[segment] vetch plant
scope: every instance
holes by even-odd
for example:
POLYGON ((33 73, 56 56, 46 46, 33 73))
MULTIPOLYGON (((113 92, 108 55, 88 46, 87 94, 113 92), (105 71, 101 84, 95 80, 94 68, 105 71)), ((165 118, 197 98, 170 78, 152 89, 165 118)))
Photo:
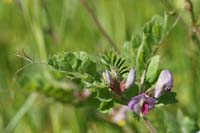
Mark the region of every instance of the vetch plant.
POLYGON ((77 107, 87 106, 98 109, 100 112, 105 113, 114 114, 111 121, 115 123, 122 121, 126 121, 126 113, 131 112, 144 120, 145 124, 151 132, 156 131, 147 119, 149 111, 154 109, 158 104, 163 105, 175 103, 177 102, 175 93, 171 91, 173 84, 173 78, 172 73, 168 70, 159 69, 159 64, 160 56, 155 54, 162 43, 168 32, 167 17, 166 13, 164 17, 158 16, 154 16, 150 21, 145 24, 140 33, 134 35, 130 41, 125 42, 120 52, 111 51, 107 51, 98 55, 91 55, 83 51, 78 52, 66 51, 50 57, 48 61, 48 65, 53 68, 51 72, 56 80, 60 79, 65 80, 72 86, 67 89, 59 89, 63 86, 56 86, 54 82, 48 83, 42 78, 37 78, 37 81, 29 80, 35 84, 27 87, 38 90, 48 96, 53 98, 58 101, 71 104, 77 107), (115 106, 122 106, 123 108, 117 113, 112 113, 115 106))
MULTIPOLYGON (((50 132, 61 132, 66 129, 73 132, 148 132, 144 128, 148 128, 150 132, 195 132, 199 130, 199 114, 197 110, 199 109, 198 96, 199 92, 198 88, 199 70, 200 62, 195 58, 199 58, 200 42, 200 29, 199 25, 197 1, 185 0, 180 3, 185 4, 185 9, 182 9, 172 2, 165 0, 160 1, 168 9, 170 17, 170 21, 168 21, 168 12, 161 16, 154 16, 139 30, 138 27, 133 30, 140 31, 130 36, 132 28, 136 26, 133 20, 138 19, 144 20, 149 14, 140 11, 136 13, 134 10, 140 9, 141 5, 146 7, 149 12, 153 10, 143 3, 145 2, 138 2, 136 7, 129 6, 133 2, 107 1, 89 2, 86 0, 74 1, 68 9, 68 0, 59 2, 42 0, 34 3, 34 7, 30 6, 32 2, 28 0, 26 1, 19 0, 11 5, 17 4, 9 14, 13 12, 16 8, 20 14, 21 21, 17 21, 17 27, 11 23, 15 27, 5 33, 0 41, 3 42, 1 64, 2 70, 8 70, 0 73, 2 99, 9 98, 7 102, 13 105, 14 112, 10 113, 6 111, 8 107, 6 102, 2 102, 2 119, 0 116, 0 129, 3 129, 6 123, 5 132, 17 132, 22 127, 27 127, 28 131, 32 130, 35 132, 46 130, 50 132), (9 53, 15 46, 10 49, 4 44, 19 43, 25 44, 33 44, 38 47, 29 47, 24 51, 22 48, 16 56, 24 59, 16 62, 9 53), (90 54, 84 51, 69 51, 60 52, 61 48, 77 49, 80 45, 88 51, 94 50, 102 52, 90 54), (179 93, 181 104, 172 106, 171 104, 177 103, 175 90, 179 93), (12 81, 9 80, 16 65, 21 67, 14 74, 12 81), (24 21, 28 30, 19 30, 18 26, 23 26, 24 21), (27 35, 23 37, 13 35, 16 31, 27 35), (32 106, 34 109, 25 119, 24 117, 32 106), (44 125, 39 123, 48 117, 49 121, 44 125), (73 21, 78 12, 82 16, 73 21), (42 106, 34 103, 39 100, 42 101, 42 106), (58 19, 53 15, 61 13, 58 19), (34 57, 29 56, 25 51, 30 52, 34 57), (174 23, 168 24, 174 20, 173 16, 177 18, 174 23), (27 119, 32 120, 27 123, 22 121, 27 119), (180 19, 179 27, 174 28, 180 19), (185 50, 185 45, 187 48, 187 54, 183 54, 185 50), (48 54, 56 51, 59 52, 52 55, 48 54), (58 4, 55 9, 51 4, 58 4), (168 37, 173 28, 174 33, 168 37), (39 93, 44 94, 47 98, 42 97, 39 93), (45 116, 37 115, 38 111, 45 116), (70 25, 66 32, 65 27, 70 25), (91 18, 86 17, 87 12, 91 18), (158 55, 162 52, 162 58, 158 55), (174 79, 178 79, 178 82, 174 82, 174 79), (23 99, 32 91, 26 99, 23 99), (158 66, 161 61, 162 67, 158 66), (92 24, 97 25, 96 29, 92 24), (94 24, 89 22, 94 20, 94 24), (110 37, 108 33, 113 33, 110 37), (181 67, 176 66, 181 63, 181 67), (172 46, 173 42, 177 45, 172 46), (169 45, 164 47, 160 45, 169 45), (9 82, 8 86, 5 81, 9 82), (82 5, 86 10, 82 9, 82 5), (99 49, 95 49, 97 45, 99 49), (168 57, 172 58, 172 62, 168 57), (131 15, 134 11, 134 16, 131 15), (24 104, 21 103, 25 100, 24 104), (16 112, 15 116, 12 115, 16 112), (10 122, 7 121, 11 118, 10 122)), ((159 2, 157 7, 153 8, 154 12, 158 9, 160 12, 159 2)), ((5 22, 11 20, 5 18, 5 22)), ((2 11, 5 12, 4 5, 2 11)))
POLYGON ((139 116, 144 117, 148 115, 149 111, 155 108, 157 104, 165 104, 174 103, 178 100, 175 99, 175 93, 170 92, 173 85, 173 77, 169 70, 163 70, 159 73, 159 68, 158 66, 160 57, 158 55, 154 55, 161 43, 166 34, 167 30, 167 18, 166 14, 164 18, 157 16, 152 18, 152 20, 145 25, 142 32, 134 36, 130 42, 126 42, 122 50, 122 54, 115 53, 114 51, 108 52, 102 55, 96 57, 88 54, 84 52, 65 52, 62 54, 56 55, 50 58, 49 65, 55 69, 65 73, 68 78, 79 80, 83 83, 85 87, 91 90, 92 96, 100 101, 99 110, 104 113, 108 112, 112 112, 112 108, 117 104, 121 104, 128 107, 132 112, 139 116), (141 78, 141 81, 137 80, 141 78), (135 69, 132 67, 135 66, 135 69))

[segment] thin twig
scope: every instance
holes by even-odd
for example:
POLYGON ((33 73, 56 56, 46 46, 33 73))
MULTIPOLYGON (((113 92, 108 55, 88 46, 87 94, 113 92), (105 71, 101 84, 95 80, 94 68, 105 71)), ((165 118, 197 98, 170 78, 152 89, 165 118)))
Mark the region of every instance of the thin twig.
POLYGON ((173 24, 171 25, 163 38, 159 41, 158 46, 153 52, 153 55, 155 55, 155 54, 161 45, 165 40, 172 30, 177 24, 179 21, 180 19, 181 21, 181 17, 183 12, 183 10, 177 17, 173 24))
POLYGON ((20 48, 22 49, 19 49, 16 56, 21 58, 31 63, 35 62, 34 61, 30 56, 28 56, 24 50, 24 48, 20 48))
POLYGON ((87 2, 87 0, 81 0, 81 1, 83 5, 86 9, 89 14, 92 18, 94 22, 98 28, 99 30, 102 34, 108 41, 109 43, 116 51, 117 52, 119 53, 119 51, 116 44, 114 42, 111 38, 106 32, 98 20, 91 8, 87 2))
MULTIPOLYGON (((177 18, 179 15, 179 14, 174 8, 172 4, 167 0, 160 0, 162 4, 167 8, 165 9, 169 9, 168 10, 173 12, 173 16, 174 14, 177 18)), ((190 26, 186 23, 188 22, 184 22, 186 21, 181 17, 180 16, 180 20, 185 26, 189 27, 190 26)))
POLYGON ((145 117, 142 117, 145 125, 150 132, 153 133, 157 133, 157 131, 153 126, 149 120, 145 117))
POLYGON ((192 25, 195 26, 196 24, 196 20, 194 11, 192 2, 190 1, 192 0, 185 0, 185 6, 186 10, 190 13, 190 16, 192 21, 192 25))
MULTIPOLYGON (((186 23, 182 17, 181 16, 180 20, 186 27, 187 25, 187 29, 189 29, 191 38, 194 44, 196 44, 196 45, 200 50, 200 40, 197 35, 196 31, 197 27, 196 24, 196 20, 194 11, 192 1, 190 0, 185 0, 185 6, 186 10, 188 10, 189 11, 192 23, 192 25, 191 26, 187 24, 187 21, 186 23), (191 28, 192 26, 192 30, 191 28)), ((168 0, 160 0, 163 5, 169 10, 174 10, 174 8, 171 3, 170 4, 168 0)), ((176 11, 175 13, 176 17, 178 14, 176 11)))
POLYGON ((57 34, 56 34, 54 29, 52 20, 50 14, 49 9, 48 11, 46 0, 42 0, 42 6, 46 13, 46 15, 48 23, 49 26, 47 31, 48 33, 51 37, 53 41, 57 44, 58 44, 59 40, 58 42, 57 34))
POLYGON ((197 19, 196 19, 193 7, 193 4, 191 0, 185 0, 185 7, 188 12, 189 12, 191 19, 192 22, 191 23, 190 35, 192 40, 195 45, 196 43, 196 45, 200 50, 200 39, 198 37, 197 32, 198 26, 196 25, 197 21, 197 19))
POLYGON ((30 66, 35 64, 46 65, 48 66, 49 65, 44 62, 39 62, 35 61, 25 52, 23 48, 21 48, 18 52, 16 56, 25 60, 28 61, 28 64, 24 65, 18 69, 17 69, 12 78, 11 83, 9 89, 11 98, 13 99, 14 97, 14 93, 13 89, 14 87, 19 73, 30 66))

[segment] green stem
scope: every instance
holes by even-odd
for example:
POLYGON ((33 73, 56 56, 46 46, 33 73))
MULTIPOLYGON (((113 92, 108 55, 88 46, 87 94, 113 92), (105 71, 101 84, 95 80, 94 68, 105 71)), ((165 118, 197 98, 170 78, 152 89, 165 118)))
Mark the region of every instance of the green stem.
POLYGON ((87 1, 88 0, 81 0, 82 3, 85 8, 89 14, 92 18, 99 30, 102 34, 108 41, 111 46, 115 49, 115 51, 119 53, 119 48, 118 50, 117 46, 111 38, 106 32, 98 20, 96 16, 89 5, 87 1))
POLYGON ((196 20, 194 11, 192 2, 190 1, 192 0, 185 0, 186 9, 187 9, 190 14, 191 19, 192 21, 192 25, 196 25, 196 20))
POLYGON ((145 125, 150 132, 151 133, 157 133, 157 131, 153 126, 149 120, 145 117, 142 117, 145 125))
POLYGON ((31 16, 29 15, 29 11, 26 4, 23 0, 19 0, 20 5, 22 10, 22 14, 23 13, 26 24, 26 25, 30 25, 30 28, 34 37, 39 51, 40 57, 43 61, 46 61, 47 59, 46 50, 44 40, 43 34, 41 28, 36 22, 33 18, 33 20, 31 20, 31 16))
MULTIPOLYGON (((179 16, 179 14, 171 3, 167 0, 160 0, 164 7, 165 5, 166 9, 170 10, 168 11, 173 11, 173 15, 177 17, 179 16)), ((180 20, 188 29, 189 26, 185 20, 181 17, 180 20)))

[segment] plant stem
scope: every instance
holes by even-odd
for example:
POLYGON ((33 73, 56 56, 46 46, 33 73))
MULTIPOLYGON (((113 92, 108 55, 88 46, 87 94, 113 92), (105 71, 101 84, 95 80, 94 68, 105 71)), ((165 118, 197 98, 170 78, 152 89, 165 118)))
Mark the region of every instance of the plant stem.
POLYGON ((91 8, 87 2, 87 0, 81 0, 82 3, 85 8, 89 14, 92 18, 94 22, 98 28, 99 30, 102 34, 107 40, 109 43, 114 49, 118 54, 119 52, 119 48, 118 50, 117 46, 111 38, 106 32, 98 20, 91 8))
MULTIPOLYGON (((191 34, 191 38, 194 44, 200 49, 200 40, 197 35, 196 30, 198 27, 196 25, 196 20, 194 11, 192 1, 190 0, 185 0, 185 7, 188 12, 189 10, 190 18, 191 16, 192 25, 187 24, 181 16, 180 18, 181 22, 188 28, 191 33, 190 36, 191 34)), ((160 0, 163 5, 169 10, 174 10, 174 8, 171 3, 168 2, 168 0, 160 0)), ((177 12, 173 13, 177 16, 178 16, 178 13, 177 12)))
POLYGON ((157 131, 153 126, 149 120, 145 117, 142 117, 145 125, 150 132, 151 133, 157 133, 157 131))
POLYGON ((192 0, 185 0, 185 6, 186 10, 190 13, 190 16, 192 21, 192 25, 196 25, 196 21, 195 14, 193 9, 193 5, 191 1, 192 0))
MULTIPOLYGON (((174 9, 173 5, 167 0, 160 0, 161 2, 166 8, 167 9, 170 11, 173 11, 173 15, 177 17, 179 16, 178 12, 174 9)), ((187 22, 185 22, 185 20, 181 17, 180 16, 180 20, 188 29, 189 25, 188 26, 187 22)))
POLYGON ((191 0, 185 0, 185 7, 188 12, 189 12, 191 19, 192 23, 191 21, 191 27, 190 32, 191 38, 194 44, 196 44, 196 45, 200 50, 200 39, 198 37, 197 32, 198 26, 196 25, 197 21, 197 19, 196 19, 193 7, 193 4, 191 0))
POLYGON ((54 29, 52 20, 50 14, 50 13, 47 7, 47 1, 46 0, 42 0, 42 6, 45 12, 46 12, 46 16, 48 23, 48 28, 46 32, 51 36, 52 41, 56 44, 58 44, 59 40, 58 42, 57 34, 56 34, 54 29))

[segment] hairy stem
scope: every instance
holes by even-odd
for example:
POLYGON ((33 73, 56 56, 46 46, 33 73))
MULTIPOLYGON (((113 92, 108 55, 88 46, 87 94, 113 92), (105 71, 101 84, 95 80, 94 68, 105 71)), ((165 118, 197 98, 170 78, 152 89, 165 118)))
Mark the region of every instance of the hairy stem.
POLYGON ((149 120, 145 117, 142 117, 145 125, 150 132, 151 133, 157 133, 157 131, 153 126, 149 120))
POLYGON ((116 44, 114 42, 111 38, 106 32, 98 20, 96 16, 87 2, 87 0, 81 0, 82 3, 85 8, 91 17, 101 33, 107 40, 112 47, 113 47, 115 51, 119 53, 119 51, 116 44))
MULTIPOLYGON (((164 6, 165 6, 167 10, 172 11, 172 15, 176 16, 177 18, 179 15, 179 14, 173 6, 168 0, 160 0, 163 5, 164 6)), ((188 22, 184 22, 186 21, 181 17, 180 18, 180 22, 183 24, 188 28, 190 26, 186 23, 188 22)))

